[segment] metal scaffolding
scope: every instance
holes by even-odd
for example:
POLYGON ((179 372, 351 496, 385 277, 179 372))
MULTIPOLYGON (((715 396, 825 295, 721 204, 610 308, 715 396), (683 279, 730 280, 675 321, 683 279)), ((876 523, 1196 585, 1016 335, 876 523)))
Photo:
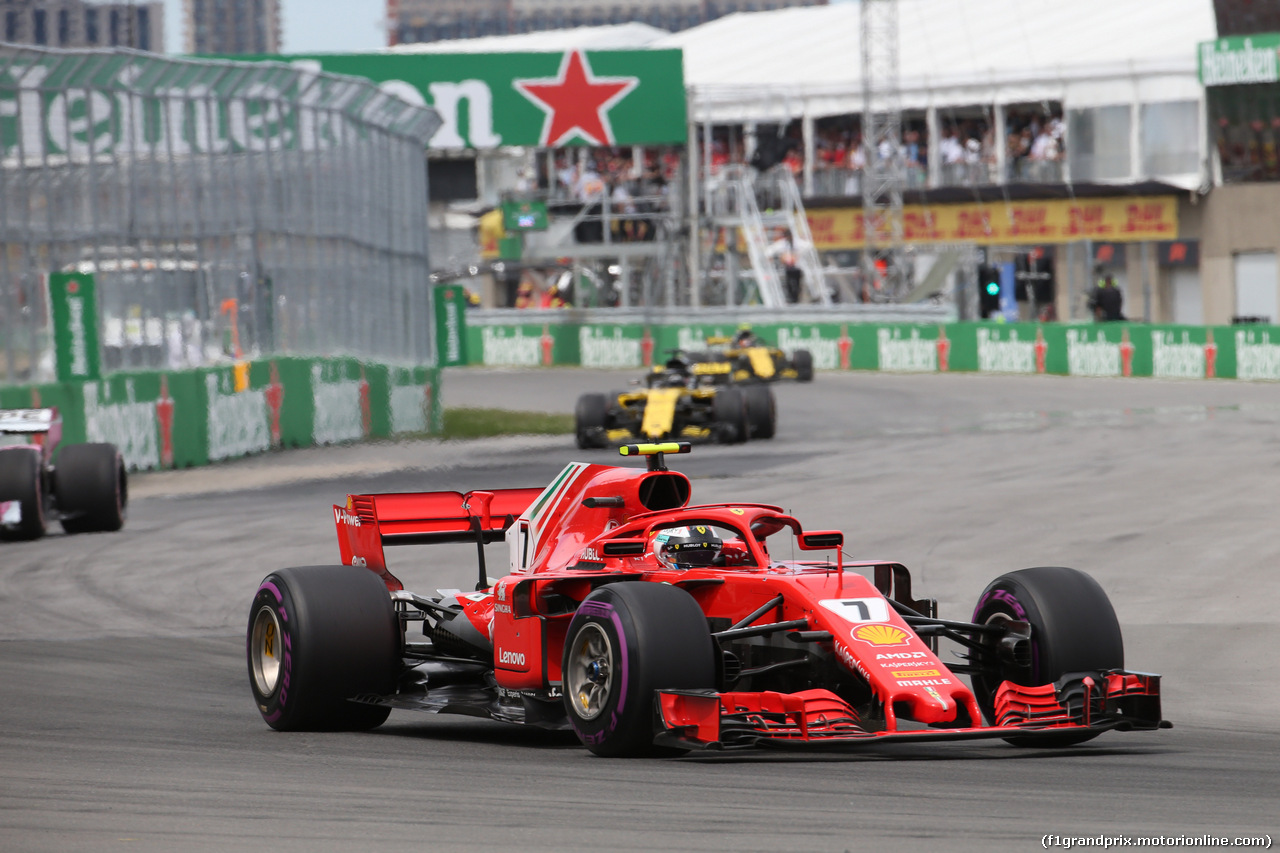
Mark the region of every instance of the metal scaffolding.
POLYGON ((873 301, 896 301, 905 295, 908 284, 902 251, 903 237, 903 189, 906 177, 901 128, 902 124, 899 90, 898 19, 897 0, 861 0, 860 31, 862 70, 864 167, 862 185, 863 216, 865 247, 862 259, 863 279, 868 283, 867 294, 873 301))

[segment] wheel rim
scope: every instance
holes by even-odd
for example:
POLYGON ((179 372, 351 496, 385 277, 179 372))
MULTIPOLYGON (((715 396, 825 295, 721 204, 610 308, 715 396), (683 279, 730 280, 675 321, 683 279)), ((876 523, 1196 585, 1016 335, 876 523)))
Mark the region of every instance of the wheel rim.
POLYGON ((254 620, 250 642, 250 651, 252 675, 256 686, 260 694, 265 697, 273 694, 278 684, 281 667, 280 644, 281 633, 278 618, 273 608, 265 606, 260 608, 254 620))
POLYGON ((613 651, 610 639, 600 626, 589 622, 577 634, 570 650, 566 675, 570 700, 576 716, 584 720, 591 720, 602 714, 611 694, 613 669, 613 651))

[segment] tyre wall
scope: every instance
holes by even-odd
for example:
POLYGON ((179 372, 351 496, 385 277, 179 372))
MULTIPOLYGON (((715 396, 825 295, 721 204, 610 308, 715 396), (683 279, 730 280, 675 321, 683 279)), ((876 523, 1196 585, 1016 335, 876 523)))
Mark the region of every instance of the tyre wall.
POLYGON ((303 447, 419 433, 437 433, 441 430, 440 377, 437 368, 389 366, 346 358, 277 358, 212 368, 177 371, 120 372, 96 382, 73 382, 0 388, 0 408, 57 406, 63 418, 63 444, 104 441, 117 444, 132 470, 191 467, 283 447, 303 447))
MULTIPOLYGON (((1280 327, 1258 325, 1209 327, 1126 324, 1004 324, 980 322, 942 323, 805 323, 752 323, 752 328, 760 337, 786 350, 809 349, 817 369, 916 372, 984 372, 1126 377, 1280 379, 1280 327)), ((622 367, 642 367, 661 362, 672 348, 702 349, 707 335, 733 335, 736 324, 674 324, 547 322, 475 325, 467 326, 470 365, 622 367)))

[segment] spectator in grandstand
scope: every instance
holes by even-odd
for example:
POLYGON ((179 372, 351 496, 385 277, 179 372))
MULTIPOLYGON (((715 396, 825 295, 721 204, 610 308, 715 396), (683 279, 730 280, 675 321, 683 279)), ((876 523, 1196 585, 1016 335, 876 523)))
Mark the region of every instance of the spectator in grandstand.
POLYGON ((943 132, 943 137, 939 144, 939 151, 945 175, 945 183, 950 184, 962 183, 965 158, 965 148, 953 127, 947 127, 943 132))

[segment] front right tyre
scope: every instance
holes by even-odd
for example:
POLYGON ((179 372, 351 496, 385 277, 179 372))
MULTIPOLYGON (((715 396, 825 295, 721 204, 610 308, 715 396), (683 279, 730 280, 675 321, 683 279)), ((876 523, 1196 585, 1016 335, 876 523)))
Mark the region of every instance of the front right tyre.
POLYGON ((575 408, 575 434, 577 446, 582 449, 595 449, 607 447, 607 438, 605 428, 607 413, 607 402, 604 394, 594 393, 580 395, 575 408))
POLYGON ((266 724, 280 731, 330 730, 367 730, 379 725, 389 717, 390 707, 350 701, 355 696, 386 696, 394 692, 400 657, 401 631, 388 590, 378 575, 364 568, 348 566, 313 566, 281 569, 268 575, 259 587, 251 606, 247 632, 247 659, 251 691, 266 724))
POLYGON ((715 648, 704 612, 688 592, 666 584, 643 582, 619 582, 600 587, 582 602, 568 627, 562 661, 564 703, 569 721, 583 744, 599 756, 637 756, 670 754, 681 751, 655 747, 655 691, 662 689, 713 689, 715 684, 715 648))
POLYGON ((65 446, 59 451, 53 479, 58 508, 62 516, 61 525, 67 533, 120 531, 125 522, 128 498, 126 470, 122 455, 112 443, 87 443, 65 446))

